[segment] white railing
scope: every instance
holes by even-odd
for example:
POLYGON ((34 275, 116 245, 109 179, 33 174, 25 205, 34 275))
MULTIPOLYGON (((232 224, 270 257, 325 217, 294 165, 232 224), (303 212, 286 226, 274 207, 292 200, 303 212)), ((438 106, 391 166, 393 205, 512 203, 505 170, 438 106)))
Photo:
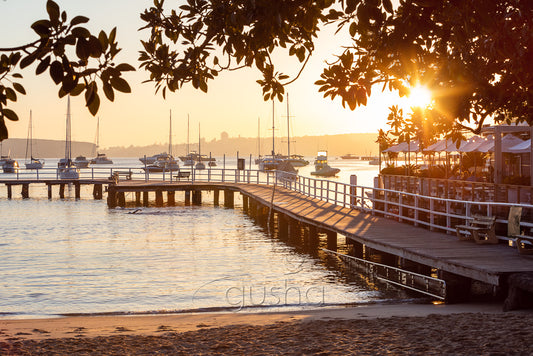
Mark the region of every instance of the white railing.
MULTIPOLYGON (((475 213, 498 217, 497 222, 500 226, 500 237, 504 239, 506 232, 508 210, 510 206, 521 206, 523 210, 521 228, 528 233, 533 229, 533 205, 496 202, 469 201, 443 198, 387 189, 366 187, 322 179, 301 176, 279 171, 264 172, 256 170, 245 170, 212 168, 197 170, 193 168, 159 172, 146 172, 141 168, 98 168, 93 167, 80 170, 80 179, 90 180, 95 179, 110 179, 115 171, 130 172, 133 180, 156 181, 221 182, 227 182, 271 185, 276 184, 310 197, 322 200, 335 205, 393 219, 418 226, 423 226, 431 230, 437 230, 453 233, 456 225, 463 224, 475 213), (191 173, 188 178, 178 178, 178 171, 191 173)), ((20 170, 16 173, 0 175, 0 181, 4 183, 11 181, 59 179, 59 171, 54 168, 45 168, 37 170, 20 170)))

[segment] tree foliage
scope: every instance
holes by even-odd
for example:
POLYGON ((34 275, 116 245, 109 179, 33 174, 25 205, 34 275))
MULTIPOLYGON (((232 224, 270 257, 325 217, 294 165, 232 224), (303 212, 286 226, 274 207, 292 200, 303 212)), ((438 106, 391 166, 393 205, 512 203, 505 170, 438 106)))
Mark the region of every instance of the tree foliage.
POLYGON ((36 21, 31 26, 38 38, 31 43, 12 48, 0 48, 0 52, 5 52, 0 57, 0 141, 8 137, 8 131, 5 122, 5 118, 16 122, 19 118, 14 111, 8 108, 9 102, 17 102, 17 93, 24 95, 26 91, 21 83, 23 77, 17 69, 21 70, 36 63, 35 74, 39 75, 48 72, 52 80, 59 88, 58 97, 84 94, 87 108, 93 116, 98 112, 100 104, 100 96, 98 92, 98 78, 108 101, 114 101, 115 91, 129 93, 131 89, 127 81, 122 78, 122 72, 135 70, 131 65, 123 63, 116 65, 113 61, 120 51, 116 41, 116 27, 108 33, 100 31, 97 37, 82 25, 90 20, 83 16, 75 16, 69 21, 66 14, 54 1, 48 0, 46 6, 48 18, 36 21))
POLYGON ((278 70, 272 58, 274 50, 282 48, 304 65, 314 49, 314 41, 320 28, 326 24, 335 24, 339 31, 347 31, 353 40, 350 46, 340 49, 335 61, 326 66, 317 84, 324 97, 340 98, 343 105, 353 110, 358 106, 366 104, 374 86, 396 90, 403 97, 415 83, 425 85, 434 92, 434 105, 426 115, 439 130, 453 133, 466 128, 478 133, 488 117, 492 117, 498 122, 515 120, 533 123, 533 72, 530 68, 533 61, 533 3, 529 0, 402 0, 395 9, 389 0, 190 0, 178 9, 168 9, 162 0, 155 0, 153 6, 141 15, 151 33, 139 58, 157 89, 174 91, 189 83, 206 92, 210 81, 222 71, 255 66, 263 78, 257 81, 263 87, 264 99, 282 98, 285 85, 300 74, 290 77, 278 70))

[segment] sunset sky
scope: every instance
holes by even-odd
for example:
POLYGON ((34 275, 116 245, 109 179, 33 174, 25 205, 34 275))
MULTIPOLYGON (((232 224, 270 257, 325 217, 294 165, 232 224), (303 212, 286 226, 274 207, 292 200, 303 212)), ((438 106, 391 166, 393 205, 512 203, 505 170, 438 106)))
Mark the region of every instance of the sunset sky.
MULTIPOLYGON (((255 81, 260 78, 258 71, 245 69, 237 72, 226 73, 209 83, 209 92, 205 94, 188 86, 179 92, 169 94, 165 101, 160 94, 156 95, 153 84, 140 84, 149 74, 141 70, 127 73, 125 77, 132 87, 133 92, 129 94, 118 93, 113 103, 103 99, 98 115, 100 119, 100 143, 102 147, 140 145, 168 142, 169 110, 173 110, 173 143, 185 142, 187 135, 187 114, 191 122, 191 140, 198 137, 198 122, 200 122, 202 136, 208 140, 219 137, 224 130, 231 136, 257 137, 259 117, 261 121, 261 136, 272 136, 272 103, 263 101, 261 88, 255 81)), ((286 88, 290 96, 290 113, 293 127, 292 134, 298 136, 327 134, 376 132, 380 128, 384 128, 389 106, 400 102, 395 93, 381 93, 380 88, 375 88, 367 107, 361 107, 354 111, 342 107, 340 100, 324 99, 313 83, 318 79, 325 62, 333 59, 332 53, 340 53, 340 46, 350 43, 340 36, 333 37, 334 27, 323 32, 311 61, 299 80, 286 88)), ((117 26, 117 40, 122 51, 118 56, 117 62, 127 62, 138 68, 137 56, 141 48, 140 39, 148 37, 147 31, 137 31, 142 25, 139 14, 153 3, 149 0, 75 1, 57 1, 62 10, 66 10, 70 19, 77 15, 85 15, 91 19, 87 27, 97 33, 101 28, 107 32, 117 26)), ((58 90, 46 72, 38 77, 34 75, 35 64, 23 72, 24 78, 21 82, 26 87, 27 95, 21 96, 12 108, 19 114, 20 122, 8 122, 10 137, 26 138, 30 108, 33 112, 34 138, 64 140, 65 132, 66 98, 59 99, 57 95, 58 90)), ((44 0, 0 0, 0 32, 2 36, 0 47, 10 47, 32 42, 36 37, 30 27, 34 21, 47 17, 44 0)), ((78 141, 95 142, 97 120, 85 109, 83 96, 72 98, 72 139, 78 141)), ((275 135, 286 135, 286 103, 276 103, 275 116, 277 129, 275 135)), ((296 68, 288 62, 285 66, 277 69, 294 76, 296 68)), ((181 3, 177 1, 168 1, 168 5, 181 3)))

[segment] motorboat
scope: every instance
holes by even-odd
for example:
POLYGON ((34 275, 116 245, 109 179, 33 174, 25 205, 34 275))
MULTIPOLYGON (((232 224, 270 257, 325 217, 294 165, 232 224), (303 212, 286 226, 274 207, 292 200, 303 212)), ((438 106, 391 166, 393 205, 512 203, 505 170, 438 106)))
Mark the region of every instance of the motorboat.
POLYGON ((44 164, 44 160, 42 159, 38 159, 33 157, 33 131, 32 116, 32 112, 30 109, 30 117, 28 131, 28 135, 26 149, 26 160, 25 165, 26 169, 39 169, 43 168, 44 164), (30 159, 28 162, 28 154, 29 152, 30 159))
POLYGON ((327 152, 323 151, 318 153, 314 163, 315 167, 315 171, 310 173, 313 174, 311 175, 326 177, 330 177, 334 176, 341 171, 337 168, 330 167, 327 162, 327 152))
POLYGON ((74 165, 78 168, 88 168, 90 163, 90 162, 85 156, 79 155, 81 156, 77 156, 74 161, 74 165))
POLYGON ((162 153, 147 157, 147 156, 139 158, 139 159, 143 164, 147 164, 148 165, 153 164, 157 161, 160 160, 169 159, 169 154, 165 152, 162 153))
POLYGON ((9 158, 5 160, 3 164, 3 172, 6 173, 17 173, 19 169, 19 162, 13 159, 9 158))
POLYGON ((113 164, 113 161, 107 157, 105 153, 97 153, 97 156, 90 161, 92 165, 93 164, 113 164))
POLYGON ((264 156, 261 160, 258 165, 259 170, 262 171, 276 170, 278 167, 283 161, 283 159, 278 158, 275 156, 264 156))
POLYGON ((359 159, 359 156, 357 156, 353 154, 347 154, 342 156, 341 155, 341 159, 359 159))
POLYGON ((179 163, 173 158, 169 159, 163 160, 158 160, 152 164, 142 168, 144 169, 144 170, 148 172, 161 172, 178 171, 179 169, 179 163))

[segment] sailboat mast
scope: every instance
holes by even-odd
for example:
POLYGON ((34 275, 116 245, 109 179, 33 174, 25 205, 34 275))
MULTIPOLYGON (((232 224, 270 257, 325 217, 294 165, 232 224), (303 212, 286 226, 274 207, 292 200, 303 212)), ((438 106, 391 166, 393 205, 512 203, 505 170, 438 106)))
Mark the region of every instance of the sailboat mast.
POLYGON ((172 121, 171 114, 171 110, 170 108, 169 126, 170 124, 169 133, 169 155, 172 156, 172 121))
POLYGON ((289 93, 287 93, 287 137, 288 151, 287 155, 290 160, 290 125, 289 106, 289 93))
POLYGON ((98 153, 99 145, 99 124, 100 120, 98 116, 97 123, 97 131, 96 136, 97 134, 96 141, 96 149, 98 153))
POLYGON ((198 149, 198 162, 201 162, 201 146, 200 148, 201 144, 200 127, 200 122, 199 124, 199 132, 198 149))
POLYGON ((261 157, 261 149, 260 132, 260 117, 258 117, 258 157, 261 157))
POLYGON ((187 153, 185 154, 189 155, 190 154, 189 137, 189 115, 188 113, 187 129, 187 153))
POLYGON ((30 110, 30 117, 28 131, 28 136, 26 148, 26 152, 25 157, 27 161, 28 158, 28 152, 30 152, 30 156, 32 156, 32 110, 30 110))
POLYGON ((272 136, 272 155, 274 158, 275 154, 275 125, 274 118, 275 117, 274 110, 274 99, 272 99, 272 136))
POLYGON ((70 100, 70 96, 68 96, 67 101, 67 108, 66 129, 66 138, 65 153, 65 157, 69 162, 71 159, 71 119, 70 100))

